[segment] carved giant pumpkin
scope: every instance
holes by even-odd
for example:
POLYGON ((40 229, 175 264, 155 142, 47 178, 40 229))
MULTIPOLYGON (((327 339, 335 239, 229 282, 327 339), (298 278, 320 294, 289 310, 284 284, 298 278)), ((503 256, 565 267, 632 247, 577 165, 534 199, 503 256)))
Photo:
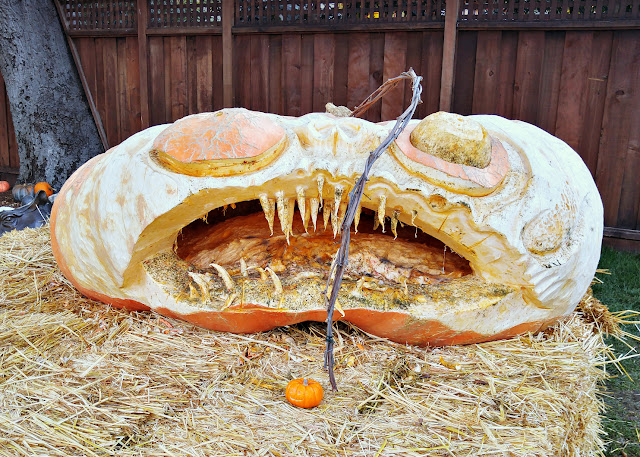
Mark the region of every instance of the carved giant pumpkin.
MULTIPOLYGON (((56 200, 52 217, 52 242, 56 259, 67 278, 87 296, 122 308, 151 310, 217 331, 256 332, 303 321, 327 319, 323 291, 331 262, 339 246, 339 229, 350 191, 363 169, 368 154, 385 138, 392 124, 314 113, 297 118, 235 109, 189 116, 170 125, 148 128, 85 164, 67 181, 56 200)), ((572 311, 590 284, 598 262, 603 226, 603 207, 591 175, 577 154, 562 141, 531 125, 494 116, 460 116, 440 112, 413 122, 373 167, 352 232, 349 261, 338 300, 343 311, 334 317, 349 321, 365 331, 403 343, 440 345, 486 341, 540 329, 572 311)))

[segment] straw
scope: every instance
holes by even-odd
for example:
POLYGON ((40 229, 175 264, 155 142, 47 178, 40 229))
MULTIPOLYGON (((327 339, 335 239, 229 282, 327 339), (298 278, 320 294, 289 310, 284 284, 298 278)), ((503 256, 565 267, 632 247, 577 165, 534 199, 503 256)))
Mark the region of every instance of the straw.
POLYGON ((543 333, 483 344, 438 348, 407 347, 368 335, 349 325, 336 324, 335 371, 341 390, 333 393, 325 384, 325 398, 318 407, 308 410, 293 407, 284 398, 285 385, 294 377, 312 377, 324 384, 323 353, 325 344, 323 323, 306 323, 248 336, 214 332, 151 313, 121 311, 82 297, 61 274, 51 253, 49 227, 5 234, 0 241, 0 456, 101 456, 198 456, 223 455, 306 456, 330 455, 363 456, 419 456, 430 455, 595 456, 603 449, 600 415, 603 405, 598 393, 607 368, 607 347, 603 341, 603 329, 614 330, 583 309, 543 333))

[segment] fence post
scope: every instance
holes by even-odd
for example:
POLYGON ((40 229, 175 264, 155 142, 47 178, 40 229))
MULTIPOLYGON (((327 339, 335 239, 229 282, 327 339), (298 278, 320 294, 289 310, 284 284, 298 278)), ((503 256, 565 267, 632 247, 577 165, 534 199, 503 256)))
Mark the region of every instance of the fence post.
POLYGON ((234 0, 222 0, 222 48, 223 98, 223 103, 224 107, 231 107, 235 105, 233 82, 233 44, 232 29, 234 17, 234 0))
POLYGON ((137 33, 138 45, 138 56, 140 84, 140 90, 141 128, 144 129, 148 128, 150 124, 149 113, 148 82, 148 70, 147 33, 148 4, 147 0, 137 0, 137 21, 138 29, 137 33))
POLYGON ((459 0, 447 0, 446 3, 443 50, 442 61, 441 84, 440 99, 439 109, 443 111, 451 111, 452 107, 455 73, 455 58, 457 43, 457 23, 459 11, 459 0))

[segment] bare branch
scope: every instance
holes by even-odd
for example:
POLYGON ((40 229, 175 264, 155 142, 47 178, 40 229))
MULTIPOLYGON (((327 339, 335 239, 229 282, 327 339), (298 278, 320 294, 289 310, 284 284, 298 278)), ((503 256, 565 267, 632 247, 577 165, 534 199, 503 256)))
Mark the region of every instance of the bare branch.
POLYGON ((327 307, 327 328, 325 358, 325 367, 328 371, 332 390, 337 391, 337 385, 334 373, 333 340, 333 314, 338 294, 342 281, 345 268, 348 262, 348 258, 350 239, 350 227, 354 220, 357 209, 360 203, 370 170, 374 163, 400 134, 411 119, 421 99, 422 88, 421 83, 422 77, 416 75, 413 69, 387 81, 354 110, 353 115, 360 114, 385 93, 404 79, 411 79, 413 94, 411 104, 397 119, 396 123, 382 143, 369 155, 362 174, 349 194, 349 201, 341 228, 342 232, 341 244, 329 273, 326 286, 323 292, 327 307), (326 296, 330 290, 330 297, 326 296))

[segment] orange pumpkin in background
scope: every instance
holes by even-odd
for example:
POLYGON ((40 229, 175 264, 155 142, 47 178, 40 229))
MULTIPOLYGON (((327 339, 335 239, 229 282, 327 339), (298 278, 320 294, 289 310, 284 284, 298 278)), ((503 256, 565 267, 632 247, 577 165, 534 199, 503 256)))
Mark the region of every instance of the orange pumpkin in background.
POLYGON ((40 190, 44 190, 47 195, 48 196, 52 196, 54 192, 50 185, 46 182, 38 182, 34 187, 34 191, 36 195, 40 190))
POLYGON ((303 408, 312 408, 318 405, 321 401, 323 397, 323 389, 317 381, 307 378, 301 378, 299 379, 295 379, 289 382, 286 388, 285 395, 287 399, 292 405, 303 408))
POLYGON ((0 181, 0 192, 5 192, 9 190, 11 186, 10 185, 8 182, 9 181, 0 181))

